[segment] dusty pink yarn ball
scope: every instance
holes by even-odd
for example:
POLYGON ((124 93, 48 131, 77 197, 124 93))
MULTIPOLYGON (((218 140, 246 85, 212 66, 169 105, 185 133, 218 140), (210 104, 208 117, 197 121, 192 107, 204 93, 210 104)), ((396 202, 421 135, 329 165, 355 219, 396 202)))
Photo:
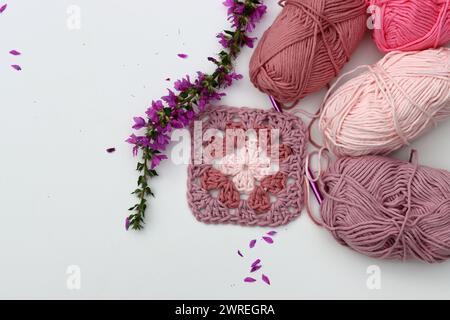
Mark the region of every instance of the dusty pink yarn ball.
POLYGON ((367 8, 364 0, 288 0, 280 2, 284 8, 273 24, 265 33, 259 42, 250 62, 250 78, 254 85, 263 92, 273 96, 279 102, 283 104, 293 103, 311 93, 318 91, 330 82, 340 71, 362 39, 367 29, 367 8))

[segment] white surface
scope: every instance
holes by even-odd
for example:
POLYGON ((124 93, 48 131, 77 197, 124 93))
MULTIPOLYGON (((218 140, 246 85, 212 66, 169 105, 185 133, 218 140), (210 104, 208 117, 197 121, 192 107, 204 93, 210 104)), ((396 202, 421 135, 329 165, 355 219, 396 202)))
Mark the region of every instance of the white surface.
MULTIPOLYGON (((325 298, 450 298, 450 263, 434 265, 377 261, 358 254, 336 243, 329 233, 313 225, 306 214, 287 226, 281 228, 273 246, 259 244, 251 253, 245 250, 249 240, 261 236, 267 229, 232 226, 208 226, 196 221, 188 208, 186 200, 186 167, 165 162, 160 169, 161 177, 151 182, 157 196, 150 205, 145 232, 124 232, 123 222, 134 199, 129 194, 136 185, 135 160, 131 155, 131 147, 124 142, 129 133, 132 116, 143 114, 149 102, 165 93, 166 77, 175 79, 183 75, 213 68, 204 58, 220 50, 214 35, 227 26, 221 0, 170 1, 108 0, 10 0, 8 9, 0 16, 0 144, 1 148, 0 185, 0 298, 59 298, 66 299, 97 298, 286 299, 325 298), (265 273, 272 279, 272 286, 242 283, 252 259, 258 257, 263 260, 265 273), (72 3, 81 7, 81 30, 69 30, 66 25, 67 9, 72 3), (368 290, 366 269, 370 264, 381 267, 381 290, 368 290), (81 290, 68 290, 66 270, 69 265, 79 265, 81 272, 81 290), (23 56, 13 57, 7 53, 12 49, 22 50, 23 56), (24 69, 16 73, 9 65, 18 62, 24 69), (249 255, 245 260, 236 255, 237 248, 249 255), (189 53, 189 60, 178 59, 176 53, 189 53), (117 147, 116 154, 105 153, 107 147, 117 147)), ((423 164, 448 169, 450 123, 446 123, 414 143, 423 164)), ((247 77, 227 92, 226 104, 270 108, 268 98, 253 88, 248 79, 248 66, 251 50, 245 49, 236 68, 247 77)), ((381 57, 368 36, 345 69, 377 61, 381 57)), ((274 0, 267 0, 270 12, 256 30, 258 36, 269 26, 280 9, 274 0)), ((302 104, 308 111, 316 110, 323 93, 305 99, 302 104)), ((408 150, 399 153, 406 159, 408 150)))

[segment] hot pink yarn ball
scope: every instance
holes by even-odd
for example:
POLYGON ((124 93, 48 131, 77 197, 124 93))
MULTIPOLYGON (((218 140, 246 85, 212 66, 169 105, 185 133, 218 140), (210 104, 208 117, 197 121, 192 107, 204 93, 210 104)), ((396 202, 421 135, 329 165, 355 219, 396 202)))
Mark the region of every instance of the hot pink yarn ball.
POLYGON ((413 51, 439 47, 450 41, 450 0, 366 0, 373 15, 374 25, 373 38, 378 48, 385 53, 392 51, 413 51))

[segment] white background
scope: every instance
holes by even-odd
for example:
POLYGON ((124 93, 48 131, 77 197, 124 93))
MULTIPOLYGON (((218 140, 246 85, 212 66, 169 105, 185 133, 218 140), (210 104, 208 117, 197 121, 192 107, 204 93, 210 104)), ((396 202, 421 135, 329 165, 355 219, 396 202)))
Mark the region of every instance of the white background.
MULTIPOLYGON (((167 1, 119 0, 10 0, 0 19, 0 298, 41 298, 208 299, 403 298, 450 298, 450 263, 431 265, 414 262, 403 263, 372 260, 337 244, 328 232, 315 226, 305 214, 287 226, 280 228, 272 247, 259 242, 252 252, 246 249, 249 240, 260 237, 267 229, 223 225, 215 226, 200 224, 191 214, 186 201, 186 166, 165 162, 160 168, 161 177, 151 182, 157 197, 151 201, 145 230, 141 232, 124 231, 124 220, 134 200, 130 194, 136 183, 135 160, 131 154, 131 147, 123 141, 129 136, 132 116, 143 114, 150 101, 164 94, 168 76, 173 79, 199 70, 210 71, 212 66, 205 58, 220 50, 214 35, 227 26, 222 0, 173 0, 167 1), (271 278, 272 287, 262 283, 244 284, 241 280, 248 275, 248 266, 256 257, 263 260, 263 271, 271 278), (81 290, 68 290, 66 269, 71 265, 78 265, 81 271, 81 290), (69 30, 67 9, 73 3, 81 8, 81 30, 69 30), (370 264, 381 268, 381 290, 369 290, 366 284, 370 264), (24 53, 17 58, 7 54, 13 48, 24 53), (18 73, 9 66, 14 63, 20 64, 24 70, 18 73), (178 59, 177 52, 190 54, 187 60, 178 59), (116 154, 105 153, 107 147, 117 147, 116 154), (245 260, 236 255, 236 249, 244 250, 245 260)), ((414 143, 423 164, 450 170, 449 149, 450 123, 445 123, 414 143)), ((235 106, 271 108, 267 97, 255 89, 248 80, 248 65, 252 50, 245 49, 236 67, 246 78, 228 91, 224 103, 235 106)), ((381 56, 368 36, 344 70, 351 70, 355 65, 375 63, 381 56)), ((269 12, 255 34, 260 37, 281 9, 274 0, 267 0, 269 12)), ((301 101, 306 110, 315 111, 323 96, 322 92, 301 101)), ((407 159, 408 149, 396 155, 407 159)))

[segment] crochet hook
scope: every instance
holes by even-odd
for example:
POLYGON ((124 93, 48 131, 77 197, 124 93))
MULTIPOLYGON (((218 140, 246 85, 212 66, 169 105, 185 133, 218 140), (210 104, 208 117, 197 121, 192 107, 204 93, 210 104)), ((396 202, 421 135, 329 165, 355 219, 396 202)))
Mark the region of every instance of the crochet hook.
MULTIPOLYGON (((312 180, 313 175, 309 167, 307 169, 309 174, 307 176, 309 185, 313 192, 319 204, 321 205, 323 201, 323 198, 321 193, 316 182, 312 180)), ((269 98, 273 106, 276 111, 282 113, 282 111, 275 99, 272 95, 269 95, 269 98)))
POLYGON ((317 201, 318 201, 319 205, 322 205, 323 201, 323 197, 320 191, 316 182, 312 180, 312 176, 313 177, 311 169, 308 167, 307 169, 309 174, 308 174, 307 178, 310 186, 315 196, 317 201))
POLYGON ((282 113, 282 110, 279 106, 277 102, 273 96, 271 95, 269 95, 269 98, 273 106, 276 111, 282 113))

